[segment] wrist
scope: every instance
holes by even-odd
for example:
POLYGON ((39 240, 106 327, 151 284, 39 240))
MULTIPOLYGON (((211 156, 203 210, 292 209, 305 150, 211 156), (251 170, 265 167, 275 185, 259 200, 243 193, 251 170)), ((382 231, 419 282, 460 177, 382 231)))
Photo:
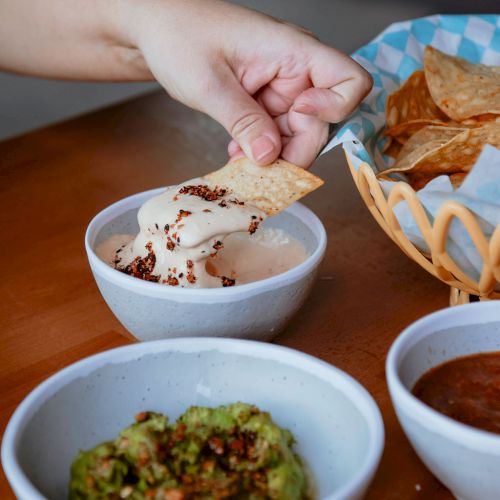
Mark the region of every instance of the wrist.
POLYGON ((105 2, 101 36, 101 41, 113 51, 113 56, 120 71, 120 76, 132 80, 149 80, 154 79, 142 51, 141 42, 147 29, 148 18, 149 14, 148 10, 152 10, 153 5, 162 2, 134 0, 117 0, 113 2, 105 2))

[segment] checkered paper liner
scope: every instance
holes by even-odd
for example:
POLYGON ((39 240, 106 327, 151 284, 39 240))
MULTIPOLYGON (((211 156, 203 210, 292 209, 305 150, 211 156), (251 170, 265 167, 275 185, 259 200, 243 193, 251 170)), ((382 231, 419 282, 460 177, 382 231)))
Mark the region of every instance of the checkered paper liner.
MULTIPOLYGON (((324 149, 323 154, 341 143, 352 165, 356 170, 364 162, 368 163, 376 173, 390 166, 395 161, 381 152, 388 138, 383 135, 385 124, 385 106, 388 95, 400 87, 413 72, 423 66, 423 54, 426 45, 431 45, 449 54, 460 56, 474 63, 500 66, 500 15, 436 15, 392 24, 372 41, 354 53, 353 58, 371 73, 375 85, 356 111, 341 126, 335 136, 324 149)), ((432 223, 442 203, 448 199, 454 199, 463 204, 478 216, 486 236, 490 236, 500 222, 500 167, 497 173, 489 169, 488 187, 484 187, 484 180, 475 167, 481 168, 477 163, 472 172, 478 174, 468 183, 471 173, 462 186, 467 187, 462 194, 461 189, 454 191, 447 176, 438 177, 417 193, 432 223), (475 181, 482 181, 482 185, 477 186, 475 181)), ((474 279, 478 279, 482 266, 482 260, 468 234, 458 221, 453 221, 447 247, 461 269, 474 279)), ((406 203, 402 201, 394 208, 399 224, 412 243, 425 252, 429 250, 406 203)), ((500 161, 500 152, 491 147, 488 160, 500 161)), ((382 188, 387 197, 394 183, 381 181, 382 188)))

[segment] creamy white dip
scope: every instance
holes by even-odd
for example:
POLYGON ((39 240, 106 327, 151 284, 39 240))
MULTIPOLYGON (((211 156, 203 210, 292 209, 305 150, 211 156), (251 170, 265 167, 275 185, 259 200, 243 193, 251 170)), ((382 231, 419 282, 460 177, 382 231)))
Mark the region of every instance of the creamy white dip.
POLYGON ((194 179, 178 186, 167 188, 165 192, 150 199, 139 209, 138 216, 140 231, 138 235, 114 235, 96 248, 97 255, 108 264, 125 273, 142 279, 172 286, 199 288, 212 288, 252 282, 281 273, 297 265, 308 257, 305 248, 296 240, 279 229, 258 229, 266 214, 254 206, 247 204, 222 190, 213 190, 204 185, 202 179, 194 179))

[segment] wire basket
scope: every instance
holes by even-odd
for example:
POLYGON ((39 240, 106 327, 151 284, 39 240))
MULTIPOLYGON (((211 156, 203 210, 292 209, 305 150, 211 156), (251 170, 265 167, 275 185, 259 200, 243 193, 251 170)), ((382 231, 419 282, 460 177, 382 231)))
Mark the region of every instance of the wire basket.
POLYGON ((365 203, 377 222, 391 239, 396 243, 407 256, 414 260, 430 273, 450 286, 450 305, 468 303, 476 297, 480 300, 500 299, 500 224, 495 230, 489 241, 482 231, 474 214, 467 208, 458 202, 450 200, 443 203, 432 225, 412 186, 402 181, 396 182, 387 200, 372 168, 366 163, 361 164, 357 171, 346 154, 348 164, 355 183, 365 203), (454 218, 459 219, 468 233, 483 261, 483 266, 478 282, 463 272, 448 253, 446 247, 449 227, 454 218), (393 209, 402 200, 406 201, 431 254, 425 254, 412 243, 401 229, 393 209))

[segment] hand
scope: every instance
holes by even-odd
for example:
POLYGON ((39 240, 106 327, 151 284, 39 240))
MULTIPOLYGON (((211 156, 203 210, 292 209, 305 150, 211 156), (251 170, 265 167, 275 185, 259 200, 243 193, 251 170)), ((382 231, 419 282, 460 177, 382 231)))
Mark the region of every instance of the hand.
POLYGON ((280 156, 286 160, 304 167, 310 166, 326 142, 329 122, 339 122, 349 115, 372 87, 371 76, 351 58, 321 43, 304 30, 276 20, 257 12, 216 0, 163 0, 155 2, 139 2, 131 19, 130 33, 153 74, 172 97, 189 106, 206 113, 223 125, 233 138, 228 147, 230 158, 245 155, 260 164, 268 164, 280 156))
POLYGON ((312 162, 327 139, 327 123, 342 121, 371 89, 371 79, 368 73, 349 57, 321 43, 307 32, 254 11, 217 0, 47 0, 41 3, 30 0, 4 0, 0 5, 0 68, 54 78, 126 81, 157 79, 171 96, 187 105, 206 113, 222 124, 233 138, 228 149, 232 159, 244 154, 261 164, 268 164, 280 156, 289 161, 307 168, 312 162))

